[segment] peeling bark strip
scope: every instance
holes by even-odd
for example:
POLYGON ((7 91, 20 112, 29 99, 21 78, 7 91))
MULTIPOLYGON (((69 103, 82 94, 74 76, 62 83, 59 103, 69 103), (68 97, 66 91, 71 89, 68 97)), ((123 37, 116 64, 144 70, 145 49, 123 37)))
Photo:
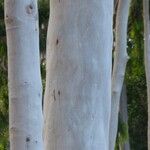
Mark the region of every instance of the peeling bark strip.
POLYGON ((112 32, 113 10, 113 0, 61 0, 62 7, 58 7, 59 0, 51 0, 50 3, 51 11, 50 16, 51 20, 49 24, 47 44, 47 65, 46 90, 44 100, 44 149, 47 150, 109 150, 109 126, 111 103, 111 79, 112 57, 112 32), (58 32, 62 40, 60 46, 56 46, 61 42, 57 38, 58 36, 58 32), (61 100, 53 100, 58 98, 61 96, 61 100), (53 91, 53 96, 51 95, 53 91))
POLYGON ((124 79, 126 66, 128 58, 126 47, 127 45, 127 30, 128 18, 129 12, 130 0, 119 0, 118 9, 117 8, 116 27, 116 36, 115 34, 116 40, 116 44, 115 51, 113 68, 112 79, 112 94, 111 113, 110 123, 109 138, 109 150, 114 150, 116 140, 118 124, 118 120, 119 106, 121 93, 124 79))
POLYGON ((10 150, 43 150, 42 133, 42 87, 40 74, 39 41, 38 23, 37 16, 38 12, 37 9, 37 1, 35 0, 27 0, 5 0, 5 20, 7 36, 8 56, 8 69, 9 91, 9 124, 10 146, 10 150))
POLYGON ((149 10, 149 0, 143 0, 143 8, 144 24, 144 37, 145 41, 144 39, 145 53, 144 51, 145 55, 144 53, 145 66, 146 76, 147 88, 148 104, 148 150, 150 150, 150 22, 149 17, 150 19, 149 10))

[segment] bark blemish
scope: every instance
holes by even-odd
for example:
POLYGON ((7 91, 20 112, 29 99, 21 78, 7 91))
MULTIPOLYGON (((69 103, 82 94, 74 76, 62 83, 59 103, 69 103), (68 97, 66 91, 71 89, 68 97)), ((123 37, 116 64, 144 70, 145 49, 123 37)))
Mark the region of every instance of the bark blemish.
POLYGON ((41 97, 41 95, 42 94, 38 93, 38 96, 41 97))
POLYGON ((54 101, 56 101, 55 89, 54 88, 53 93, 54 101))
POLYGON ((60 44, 59 43, 59 39, 56 40, 56 45, 60 44))
POLYGON ((28 82, 24 82, 22 86, 24 86, 29 87, 30 85, 30 83, 28 82))
POLYGON ((31 142, 30 137, 26 137, 26 144, 28 150, 29 148, 30 142, 30 140, 31 142))
POLYGON ((26 137, 26 142, 30 142, 30 137, 26 137))
POLYGON ((32 4, 31 6, 30 4, 29 7, 32 11, 33 7, 32 4))
POLYGON ((8 16, 9 15, 6 15, 5 22, 8 24, 12 24, 13 22, 13 18, 8 16))
POLYGON ((14 134, 17 132, 17 128, 15 127, 11 127, 10 130, 11 133, 14 134))
POLYGON ((29 4, 28 6, 27 4, 26 10, 27 14, 33 14, 34 10, 34 5, 33 4, 29 4))
POLYGON ((58 91, 58 95, 60 96, 60 91, 58 91))

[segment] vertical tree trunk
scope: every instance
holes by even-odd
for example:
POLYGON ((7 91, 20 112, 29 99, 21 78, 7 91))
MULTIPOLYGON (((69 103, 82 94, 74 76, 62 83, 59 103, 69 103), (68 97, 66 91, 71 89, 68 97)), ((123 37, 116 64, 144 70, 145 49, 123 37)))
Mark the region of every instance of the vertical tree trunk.
POLYGON ((144 39, 145 51, 145 68, 146 72, 147 88, 148 104, 148 150, 150 150, 150 23, 149 8, 149 0, 143 0, 143 4, 144 18, 144 37, 145 41, 144 39))
POLYGON ((116 41, 115 45, 116 45, 115 51, 113 68, 112 81, 112 95, 111 114, 110 122, 109 141, 109 150, 114 150, 116 139, 118 123, 119 104, 122 87, 124 78, 126 65, 128 56, 127 53, 126 49, 127 47, 127 26, 128 20, 129 8, 130 0, 119 0, 118 9, 117 8, 116 27, 116 36, 115 34, 116 41))
MULTIPOLYGON (((128 117, 127 102, 127 98, 126 87, 124 83, 122 90, 120 101, 120 117, 123 122, 127 125, 128 125, 128 117)), ((123 146, 123 150, 130 150, 130 149, 129 138, 123 146)))
POLYGON ((9 114, 10 148, 12 150, 42 150, 42 108, 41 104, 42 96, 42 89, 40 72, 39 51, 39 38, 38 19, 37 0, 5 0, 5 19, 7 36, 8 56, 8 65, 9 95, 9 114))
POLYGON ((111 81, 112 55, 111 51, 112 47, 112 30, 113 8, 113 0, 58 0, 51 0, 50 5, 51 9, 47 43, 47 66, 46 89, 44 102, 45 128, 44 136, 45 144, 45 150, 108 150, 109 140, 109 126, 111 103, 111 81))

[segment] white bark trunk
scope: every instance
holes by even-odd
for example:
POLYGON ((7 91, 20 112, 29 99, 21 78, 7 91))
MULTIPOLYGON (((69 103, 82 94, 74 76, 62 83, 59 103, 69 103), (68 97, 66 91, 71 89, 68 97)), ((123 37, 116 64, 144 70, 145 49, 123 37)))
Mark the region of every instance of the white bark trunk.
POLYGON ((9 91, 9 115, 10 149, 13 150, 42 150, 42 105, 42 89, 40 72, 39 43, 38 15, 37 6, 37 0, 5 0, 5 19, 7 36, 8 56, 8 69, 9 91))
POLYGON ((112 95, 111 114, 110 123, 109 140, 109 150, 114 150, 116 139, 118 123, 119 104, 122 87, 125 73, 126 65, 128 57, 126 49, 127 49, 127 26, 128 20, 129 8, 130 0, 119 0, 118 9, 117 8, 116 27, 116 33, 115 38, 116 36, 116 41, 115 45, 116 45, 115 51, 113 68, 112 81, 112 95))
MULTIPOLYGON (((128 117, 127 102, 127 98, 126 87, 124 83, 122 90, 120 101, 120 117, 123 122, 127 125, 128 125, 128 117)), ((123 146, 123 150, 130 150, 130 148, 129 139, 128 139, 123 146)))
POLYGON ((44 138, 45 142, 45 150, 108 150, 109 140, 109 126, 111 102, 111 77, 112 55, 111 51, 112 47, 112 29, 113 7, 113 0, 62 0, 51 0, 50 6, 51 6, 50 20, 48 32, 47 49, 47 66, 46 89, 44 102, 45 126, 44 138))
POLYGON ((149 0, 143 0, 143 4, 144 18, 144 37, 145 41, 144 39, 145 51, 145 68, 146 72, 147 88, 148 104, 148 150, 150 150, 150 22, 149 7, 149 0))

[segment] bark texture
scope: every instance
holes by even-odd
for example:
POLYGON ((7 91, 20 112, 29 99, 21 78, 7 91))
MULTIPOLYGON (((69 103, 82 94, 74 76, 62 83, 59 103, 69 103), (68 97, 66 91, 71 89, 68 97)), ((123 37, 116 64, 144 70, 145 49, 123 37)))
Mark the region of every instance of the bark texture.
POLYGON ((125 73, 126 65, 128 59, 127 50, 126 52, 127 46, 127 30, 128 16, 129 12, 130 0, 119 0, 117 12, 116 21, 116 32, 115 39, 116 37, 115 46, 115 51, 113 68, 112 79, 112 92, 111 115, 110 122, 109 141, 109 150, 114 150, 116 139, 117 134, 118 122, 119 105, 120 97, 122 89, 123 82, 125 73))
POLYGON ((5 0, 5 20, 7 36, 8 56, 8 69, 9 91, 9 121, 10 143, 10 150, 43 150, 42 135, 42 88, 40 71, 39 46, 39 38, 38 19, 37 0, 5 0))
POLYGON ((111 53, 112 45, 112 30, 113 8, 113 0, 62 0, 51 0, 50 5, 51 9, 49 26, 48 30, 47 47, 47 65, 46 86, 46 90, 44 102, 44 119, 45 123, 44 138, 45 150, 108 150, 109 140, 109 126, 111 103, 111 81, 112 51, 111 53))
POLYGON ((144 17, 144 38, 145 54, 144 53, 145 57, 145 66, 146 74, 147 88, 148 104, 148 150, 150 150, 150 23, 149 8, 149 0, 143 0, 143 9, 144 13, 143 11, 144 17))

